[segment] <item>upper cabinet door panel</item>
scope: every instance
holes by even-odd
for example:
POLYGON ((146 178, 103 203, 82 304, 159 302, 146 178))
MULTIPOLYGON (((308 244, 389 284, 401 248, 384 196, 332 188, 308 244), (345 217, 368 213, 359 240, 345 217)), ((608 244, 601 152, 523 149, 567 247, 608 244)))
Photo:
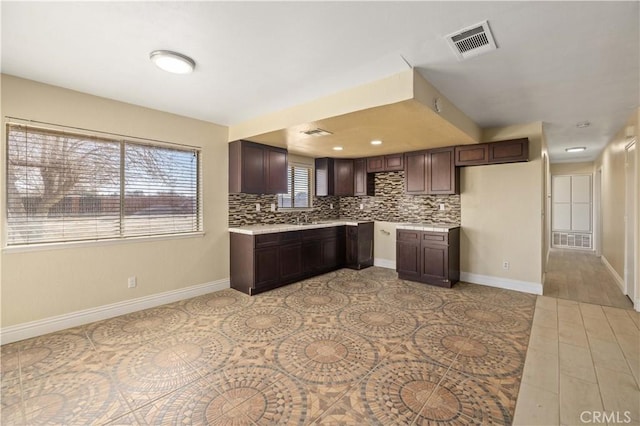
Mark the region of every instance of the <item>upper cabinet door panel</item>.
POLYGON ((405 153, 405 192, 411 194, 426 194, 427 190, 427 162, 426 151, 420 151, 416 152, 405 153))
POLYGON ((462 166, 481 165, 488 164, 488 153, 489 149, 488 144, 480 144, 476 145, 455 146, 455 166, 462 166))
POLYGON ((404 154, 393 154, 384 156, 384 171, 400 171, 404 170, 404 154))
POLYGON ((242 181, 241 192, 245 193, 260 194, 265 192, 265 175, 266 171, 265 162, 264 150, 262 147, 251 144, 245 144, 242 148, 242 166, 241 177, 242 181))
POLYGON ((354 164, 352 159, 334 159, 335 187, 335 196, 354 196, 354 164))
POLYGON ((272 149, 267 149, 266 152, 267 159, 266 164, 267 168, 266 194, 278 194, 287 193, 288 188, 287 181, 287 151, 272 149))
POLYGON ((385 156, 378 156, 376 157, 370 157, 366 158, 366 169, 367 173, 372 173, 385 171, 385 156))
POLYGON ((455 194, 459 193, 459 181, 454 163, 454 148, 446 148, 430 150, 427 153, 427 168, 428 176, 427 180, 428 186, 428 194, 455 194))
POLYGON ((515 162, 528 161, 529 157, 529 142, 528 138, 522 138, 520 139, 516 139, 492 143, 489 144, 489 164, 506 163, 515 162))

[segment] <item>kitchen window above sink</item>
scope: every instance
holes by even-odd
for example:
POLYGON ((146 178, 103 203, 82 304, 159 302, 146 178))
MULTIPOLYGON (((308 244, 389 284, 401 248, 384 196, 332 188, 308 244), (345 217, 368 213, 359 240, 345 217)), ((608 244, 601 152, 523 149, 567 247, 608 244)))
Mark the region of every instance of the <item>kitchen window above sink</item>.
POLYGON ((285 194, 278 194, 278 209, 308 209, 312 207, 311 202, 311 177, 312 169, 309 165, 289 164, 287 171, 287 186, 288 192, 285 194))

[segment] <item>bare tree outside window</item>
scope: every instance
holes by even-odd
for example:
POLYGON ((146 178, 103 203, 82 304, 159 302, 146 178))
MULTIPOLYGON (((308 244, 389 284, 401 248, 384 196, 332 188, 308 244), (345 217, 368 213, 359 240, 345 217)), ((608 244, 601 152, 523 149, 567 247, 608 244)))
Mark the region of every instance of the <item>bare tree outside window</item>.
POLYGON ((8 147, 7 164, 7 187, 8 245, 18 244, 86 240, 169 233, 200 231, 198 181, 198 151, 135 144, 128 141, 119 141, 9 124, 7 134, 8 147), (122 219, 133 216, 137 219, 129 227, 122 219))

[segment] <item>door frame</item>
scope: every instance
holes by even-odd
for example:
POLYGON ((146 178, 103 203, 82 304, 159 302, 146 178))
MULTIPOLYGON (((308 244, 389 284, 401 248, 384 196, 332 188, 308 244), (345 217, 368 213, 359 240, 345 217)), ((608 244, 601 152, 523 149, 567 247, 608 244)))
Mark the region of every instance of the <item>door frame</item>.
POLYGON ((636 311, 640 311, 640 291, 638 284, 639 280, 637 274, 638 268, 636 251, 638 246, 638 201, 637 197, 638 165, 638 149, 636 137, 625 145, 625 211, 624 272, 625 294, 629 296, 630 287, 633 288, 633 293, 632 302, 636 311), (636 151, 634 162, 634 171, 629 171, 629 151, 632 146, 636 151), (633 235, 631 235, 632 241, 629 241, 629 228, 633 222, 633 235), (630 282, 631 278, 629 272, 630 268, 634 269, 633 278, 634 282, 630 282), (633 265, 627 264, 630 258, 635 260, 633 265), (634 252, 630 255, 628 251, 630 248, 634 252), (627 196, 631 193, 631 197, 627 196))
POLYGON ((594 248, 596 256, 601 257, 602 253, 602 167, 598 167, 595 172, 594 179, 594 184, 593 188, 594 194, 593 223, 593 228, 594 248))

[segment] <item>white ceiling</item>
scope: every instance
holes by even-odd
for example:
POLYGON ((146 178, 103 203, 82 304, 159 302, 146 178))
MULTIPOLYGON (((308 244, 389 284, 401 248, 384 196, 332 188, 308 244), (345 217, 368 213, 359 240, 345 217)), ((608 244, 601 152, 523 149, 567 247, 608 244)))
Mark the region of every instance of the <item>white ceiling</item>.
POLYGON ((552 161, 592 161, 640 103, 640 10, 638 1, 620 2, 208 2, 1 2, 2 72, 92 94, 222 124, 230 125, 407 70, 406 58, 422 75, 481 127, 488 127, 544 121, 552 161), (448 34, 487 19, 500 49, 459 63, 443 38, 448 34), (198 65, 191 75, 173 75, 160 71, 148 60, 149 52, 158 49, 174 50, 193 57, 198 65), (584 154, 565 154, 564 148, 577 145, 589 147, 584 154), (576 128, 576 122, 588 120, 592 125, 584 130, 576 128))

